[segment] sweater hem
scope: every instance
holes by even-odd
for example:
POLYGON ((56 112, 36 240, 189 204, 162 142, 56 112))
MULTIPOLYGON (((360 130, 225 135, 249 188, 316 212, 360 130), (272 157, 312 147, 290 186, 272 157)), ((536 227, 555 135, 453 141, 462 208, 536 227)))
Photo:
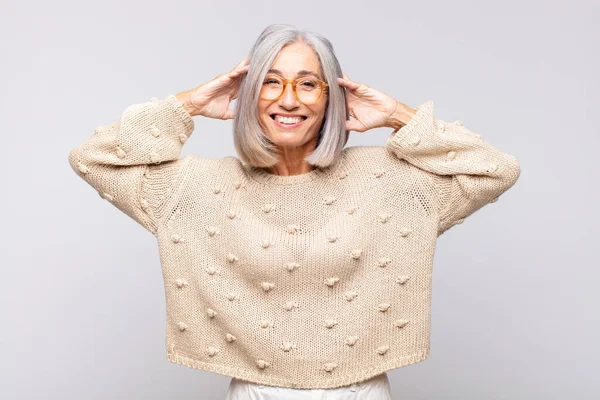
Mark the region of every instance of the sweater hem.
POLYGON ((260 372, 253 372, 229 366, 208 363, 177 353, 167 353, 167 358, 169 362, 191 368, 215 373, 251 382, 256 384, 297 389, 331 389, 350 385, 367 380, 388 371, 405 366, 423 361, 427 359, 429 355, 429 348, 425 348, 408 356, 398 357, 361 370, 357 372, 336 378, 316 378, 300 382, 296 382, 288 379, 275 377, 270 377, 260 372))

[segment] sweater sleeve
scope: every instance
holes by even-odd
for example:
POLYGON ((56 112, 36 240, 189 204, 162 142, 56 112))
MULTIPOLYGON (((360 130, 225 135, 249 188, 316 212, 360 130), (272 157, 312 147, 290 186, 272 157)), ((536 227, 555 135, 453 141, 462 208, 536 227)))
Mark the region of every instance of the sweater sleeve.
POLYGON ((520 175, 520 166, 515 157, 503 152, 486 142, 481 136, 470 131, 459 121, 450 123, 434 118, 434 102, 430 100, 417 107, 417 112, 408 123, 398 131, 391 134, 386 143, 387 149, 401 159, 405 160, 415 166, 432 174, 432 181, 438 196, 438 213, 439 219, 438 236, 455 225, 463 222, 465 218, 489 203, 495 202, 497 198, 515 184, 520 175))
POLYGON ((153 98, 148 102, 131 105, 124 110, 119 119, 105 126, 97 127, 94 134, 69 152, 69 164, 76 173, 99 193, 101 197, 135 220, 155 236, 158 224, 165 212, 164 205, 173 190, 175 180, 187 158, 179 158, 183 145, 192 133, 194 128, 194 122, 191 116, 173 94, 162 100, 153 98))

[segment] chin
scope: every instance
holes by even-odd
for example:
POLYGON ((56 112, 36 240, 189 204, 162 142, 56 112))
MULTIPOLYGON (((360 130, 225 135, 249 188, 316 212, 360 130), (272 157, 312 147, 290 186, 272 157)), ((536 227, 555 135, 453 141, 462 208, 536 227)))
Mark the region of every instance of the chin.
POLYGON ((281 132, 275 132, 277 133, 270 132, 268 137, 275 145, 285 147, 294 147, 303 145, 306 141, 304 137, 297 134, 299 133, 281 132))

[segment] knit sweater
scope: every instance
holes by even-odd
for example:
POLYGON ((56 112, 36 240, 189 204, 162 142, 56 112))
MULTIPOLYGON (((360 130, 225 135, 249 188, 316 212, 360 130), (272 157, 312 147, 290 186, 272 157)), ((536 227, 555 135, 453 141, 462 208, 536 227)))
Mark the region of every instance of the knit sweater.
POLYGON ((423 102, 407 125, 389 136, 384 146, 345 147, 336 164, 298 175, 281 176, 244 164, 237 157, 207 158, 191 155, 179 158, 183 146, 194 130, 194 121, 174 95, 126 107, 118 120, 96 129, 94 134, 69 153, 69 165, 106 200, 136 221, 157 238, 166 296, 166 351, 169 362, 266 385, 301 389, 334 388, 362 381, 387 371, 421 361, 429 355, 432 264, 437 237, 510 189, 521 173, 516 158, 499 150, 458 122, 449 123, 433 117, 434 101, 423 102))

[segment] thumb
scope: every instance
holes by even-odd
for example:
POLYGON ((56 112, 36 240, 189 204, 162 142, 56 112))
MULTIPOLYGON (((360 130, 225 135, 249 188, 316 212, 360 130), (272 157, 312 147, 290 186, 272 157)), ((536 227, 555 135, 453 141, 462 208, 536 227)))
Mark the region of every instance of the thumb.
POLYGON ((235 118, 235 110, 229 109, 227 109, 224 115, 223 119, 225 119, 226 120, 235 118))
POLYGON ((346 123, 346 130, 350 130, 358 132, 364 132, 365 130, 361 123, 359 121, 355 120, 347 120, 346 123))

